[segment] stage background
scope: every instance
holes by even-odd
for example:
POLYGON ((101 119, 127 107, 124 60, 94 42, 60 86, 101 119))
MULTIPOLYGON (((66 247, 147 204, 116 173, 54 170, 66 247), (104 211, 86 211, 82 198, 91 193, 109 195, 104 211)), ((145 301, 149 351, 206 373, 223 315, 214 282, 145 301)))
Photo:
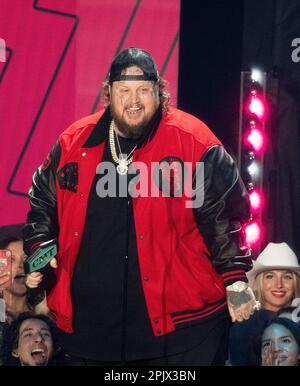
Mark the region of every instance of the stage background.
POLYGON ((264 176, 264 183, 267 197, 264 221, 266 232, 265 245, 268 241, 281 242, 286 241, 295 251, 300 262, 300 138, 300 53, 299 49, 300 41, 300 0, 264 0, 259 2, 245 1, 244 20, 243 67, 247 69, 253 66, 258 66, 268 73, 268 97, 270 104, 270 110, 268 136, 268 146, 266 154, 264 176), (295 39, 299 39, 298 48, 292 44, 295 39))
POLYGON ((264 176, 264 187, 267 194, 264 214, 265 236, 262 248, 270 241, 278 242, 287 241, 300 258, 300 81, 300 0, 230 0, 226 1, 220 0, 203 1, 191 0, 181 2, 180 47, 180 62, 178 100, 178 105, 204 119, 209 126, 214 130, 233 156, 237 155, 238 143, 238 127, 240 80, 240 72, 256 67, 268 73, 268 96, 270 103, 268 134, 269 138, 265 161, 264 176))
POLYGON ((162 76, 170 82, 170 89, 172 96, 172 103, 176 105, 177 92, 180 0, 37 0, 0 0, 0 38, 5 39, 7 51, 7 61, 0 64, 0 128, 1 132, 0 153, 1 176, 0 181, 0 236, 17 231, 25 220, 29 207, 26 195, 30 186, 33 172, 42 162, 62 131, 75 120, 94 112, 100 108, 99 95, 101 85, 106 76, 112 59, 117 52, 131 46, 141 47, 151 52, 155 58, 162 76))

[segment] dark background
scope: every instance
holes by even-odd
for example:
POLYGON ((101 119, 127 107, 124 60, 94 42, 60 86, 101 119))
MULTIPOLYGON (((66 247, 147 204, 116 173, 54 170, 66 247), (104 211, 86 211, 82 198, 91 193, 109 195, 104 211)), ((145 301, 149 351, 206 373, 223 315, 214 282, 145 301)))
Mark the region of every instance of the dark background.
POLYGON ((300 159, 299 155, 300 143, 299 129, 300 115, 300 63, 293 63, 291 56, 293 39, 300 38, 300 0, 246 0, 242 1, 226 0, 198 1, 194 0, 188 1, 182 0, 181 6, 180 57, 178 107, 199 117, 213 130, 231 154, 237 157, 240 83, 240 71, 250 71, 253 65, 268 73, 268 85, 267 89, 270 112, 267 127, 268 143, 264 166, 264 190, 266 194, 266 205, 263 217, 266 233, 262 248, 270 241, 277 242, 287 241, 300 258, 300 159))
POLYGON ((188 112, 194 114, 205 122, 216 134, 226 147, 234 153, 237 153, 237 132, 239 109, 239 84, 242 65, 243 23, 243 12, 244 8, 243 1, 192 1, 181 1, 181 19, 178 96, 178 106, 188 112))

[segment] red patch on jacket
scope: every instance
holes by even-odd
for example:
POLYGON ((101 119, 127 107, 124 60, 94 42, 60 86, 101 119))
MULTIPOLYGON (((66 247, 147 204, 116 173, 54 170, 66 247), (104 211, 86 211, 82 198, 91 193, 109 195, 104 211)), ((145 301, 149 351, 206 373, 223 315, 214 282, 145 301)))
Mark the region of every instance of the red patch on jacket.
POLYGON ((177 157, 172 156, 164 158, 160 161, 155 171, 155 181, 159 189, 167 196, 174 197, 182 195, 184 187, 185 172, 184 168, 184 164, 182 160, 177 157))

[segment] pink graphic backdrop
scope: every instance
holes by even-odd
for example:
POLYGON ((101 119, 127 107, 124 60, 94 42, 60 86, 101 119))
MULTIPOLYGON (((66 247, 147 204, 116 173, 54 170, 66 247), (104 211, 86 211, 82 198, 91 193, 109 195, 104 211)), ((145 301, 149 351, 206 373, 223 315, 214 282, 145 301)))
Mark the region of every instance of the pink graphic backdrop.
POLYGON ((172 95, 172 103, 176 105, 178 62, 178 44, 180 0, 13 0, 0 0, 0 38, 5 39, 6 45, 6 63, 0 63, 0 163, 1 167, 0 188, 0 226, 21 223, 25 221, 29 207, 26 195, 30 186, 33 172, 41 163, 55 142, 59 133, 74 121, 99 109, 99 91, 113 57, 118 51, 131 46, 141 47, 151 52, 155 58, 162 76, 170 82, 169 89, 172 95))

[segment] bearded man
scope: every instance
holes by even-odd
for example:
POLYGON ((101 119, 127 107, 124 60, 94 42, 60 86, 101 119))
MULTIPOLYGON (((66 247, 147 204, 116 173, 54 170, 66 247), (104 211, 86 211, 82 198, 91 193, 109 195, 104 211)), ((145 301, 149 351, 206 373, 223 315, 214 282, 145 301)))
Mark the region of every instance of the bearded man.
MULTIPOLYGON (((224 364, 227 353, 227 338, 230 314, 233 321, 248 319, 253 312, 255 302, 247 288, 245 272, 251 268, 249 251, 242 245, 241 225, 249 219, 247 194, 234 162, 220 142, 203 122, 185 112, 169 107, 169 97, 152 56, 144 50, 130 47, 118 54, 113 60, 103 90, 106 109, 76 122, 63 132, 44 163, 35 173, 32 187, 29 193, 31 206, 24 232, 25 248, 28 255, 32 254, 40 243, 57 237, 59 242, 59 255, 50 262, 56 273, 56 283, 48 292, 48 303, 60 331, 60 339, 70 365, 201 365, 224 364)), ((45 279, 40 271, 27 275, 27 286, 35 288, 45 279)))

